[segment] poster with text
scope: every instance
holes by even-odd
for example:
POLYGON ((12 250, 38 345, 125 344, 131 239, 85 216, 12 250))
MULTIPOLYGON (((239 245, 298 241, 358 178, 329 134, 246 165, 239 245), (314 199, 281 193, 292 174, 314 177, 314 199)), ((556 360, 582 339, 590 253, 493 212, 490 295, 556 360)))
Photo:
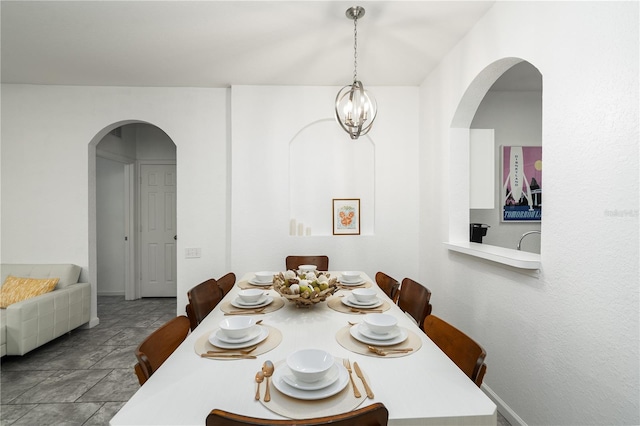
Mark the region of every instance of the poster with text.
POLYGON ((502 221, 507 222, 541 222, 542 206, 542 146, 503 146, 502 153, 502 221))

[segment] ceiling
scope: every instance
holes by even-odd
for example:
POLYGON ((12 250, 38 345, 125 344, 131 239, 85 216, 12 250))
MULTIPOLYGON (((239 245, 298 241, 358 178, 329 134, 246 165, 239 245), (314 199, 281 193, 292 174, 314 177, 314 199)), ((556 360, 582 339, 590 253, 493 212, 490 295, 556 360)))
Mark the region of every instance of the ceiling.
POLYGON ((120 86, 194 87, 228 87, 232 85, 297 85, 340 86, 351 83, 353 75, 353 21, 344 16, 346 9, 354 5, 364 6, 367 14, 358 21, 358 76, 366 85, 417 86, 438 63, 490 8, 495 1, 361 1, 357 3, 338 1, 4 1, 1 5, 1 83, 120 86))

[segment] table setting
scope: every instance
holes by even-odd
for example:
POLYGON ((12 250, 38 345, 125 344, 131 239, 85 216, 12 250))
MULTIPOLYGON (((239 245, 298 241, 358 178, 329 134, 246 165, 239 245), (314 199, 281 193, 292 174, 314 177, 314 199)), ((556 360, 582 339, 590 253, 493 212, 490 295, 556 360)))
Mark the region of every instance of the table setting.
POLYGON ((294 271, 268 272, 264 274, 246 273, 213 310, 110 421, 112 425, 146 424, 199 425, 213 408, 265 419, 301 419, 343 413, 373 402, 383 402, 389 411, 389 423, 410 426, 438 424, 451 420, 451 424, 495 425, 495 405, 477 387, 386 295, 365 273, 359 271, 360 279, 344 280, 350 274, 299 268, 294 271), (299 362, 312 362, 320 376, 311 380, 300 378, 299 362), (194 388, 201 387, 205 383, 213 389, 224 383, 224 392, 193 392, 194 388), (399 392, 398 389, 415 389, 419 387, 423 392, 399 392), (320 351, 322 362, 308 351, 320 351), (428 375, 431 368, 437 368, 438 375, 428 375), (424 388, 425 373, 431 384, 424 388), (437 404, 424 404, 425 400, 439 401, 437 404))
POLYGON ((362 322, 350 322, 336 333, 336 339, 340 345, 352 352, 370 356, 395 358, 410 355, 418 351, 422 345, 420 337, 412 331, 397 325, 397 320, 393 315, 372 313, 364 316, 362 322))
POLYGON ((357 363, 351 363, 350 359, 335 357, 326 351, 318 349, 301 349, 293 352, 285 358, 274 362, 266 361, 255 376, 256 388, 255 399, 260 401, 264 407, 275 413, 289 418, 298 419, 324 416, 354 410, 368 398, 374 398, 368 378, 357 363), (359 387, 366 390, 364 395, 360 392, 359 387), (264 391, 260 386, 265 382, 264 391))
POLYGON ((222 301, 219 308, 227 315, 240 315, 263 314, 276 311, 284 306, 284 302, 280 297, 275 297, 265 290, 257 288, 251 288, 238 291, 237 296, 229 301, 222 301))
POLYGON ((364 314, 371 313, 381 313, 390 309, 390 303, 379 297, 377 291, 372 288, 357 288, 345 294, 342 293, 332 298, 328 301, 328 307, 342 313, 364 314))
POLYGON ((220 321, 219 328, 205 332, 197 339, 194 345, 195 352, 202 358, 227 360, 248 359, 254 359, 261 355, 270 351, 279 345, 282 340, 282 334, 277 328, 264 324, 262 319, 257 321, 252 317, 234 316, 220 321))

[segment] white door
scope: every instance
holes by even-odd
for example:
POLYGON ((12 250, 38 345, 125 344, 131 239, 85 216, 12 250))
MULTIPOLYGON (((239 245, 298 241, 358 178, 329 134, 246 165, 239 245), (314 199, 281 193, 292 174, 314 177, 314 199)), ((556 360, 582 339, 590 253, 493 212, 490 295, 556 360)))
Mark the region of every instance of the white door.
POLYGON ((175 297, 177 292, 176 253, 176 165, 140 165, 141 182, 140 195, 141 207, 140 225, 141 231, 140 240, 141 244, 140 287, 140 297, 175 297))

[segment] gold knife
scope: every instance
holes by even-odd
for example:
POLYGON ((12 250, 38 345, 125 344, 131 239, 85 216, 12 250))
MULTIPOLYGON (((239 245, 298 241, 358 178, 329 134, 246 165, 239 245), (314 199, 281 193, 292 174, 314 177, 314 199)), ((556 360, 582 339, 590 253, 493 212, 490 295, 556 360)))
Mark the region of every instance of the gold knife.
POLYGON ((258 358, 254 355, 242 354, 225 354, 219 353, 213 354, 203 353, 200 357, 207 358, 223 358, 244 359, 254 359, 258 358))
POLYGON ((354 369, 356 373, 356 375, 360 378, 363 383, 368 398, 372 399, 374 398, 374 394, 366 381, 364 376, 357 362, 354 362, 354 369))

